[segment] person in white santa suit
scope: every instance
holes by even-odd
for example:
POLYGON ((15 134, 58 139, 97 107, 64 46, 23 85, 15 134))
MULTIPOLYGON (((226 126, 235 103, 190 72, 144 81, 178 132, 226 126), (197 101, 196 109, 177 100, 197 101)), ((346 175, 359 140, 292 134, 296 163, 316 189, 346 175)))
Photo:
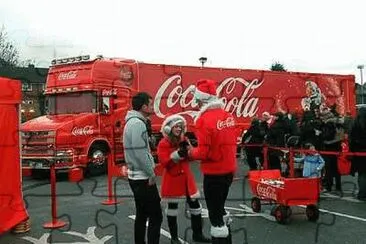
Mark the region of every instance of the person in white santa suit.
POLYGON ((178 208, 178 203, 181 199, 185 199, 189 207, 191 218, 191 225, 193 233, 192 238, 195 242, 208 243, 212 241, 203 235, 202 230, 202 220, 201 213, 202 209, 201 205, 197 199, 200 195, 196 185, 194 177, 190 169, 189 162, 187 159, 188 149, 190 144, 188 140, 184 135, 186 131, 186 121, 181 115, 170 115, 163 122, 161 131, 163 135, 163 139, 159 142, 157 150, 158 161, 162 165, 163 169, 161 189, 161 197, 168 202, 166 212, 168 224, 171 236, 171 243, 181 243, 178 238, 178 226, 177 222, 178 208))
POLYGON ((203 79, 197 81, 194 96, 200 108, 200 110, 195 120, 195 134, 197 138, 198 147, 190 148, 188 153, 188 157, 195 160, 201 160, 200 164, 204 179, 203 185, 205 198, 211 224, 211 231, 212 243, 231 243, 230 225, 231 219, 228 212, 225 209, 225 204, 237 165, 236 159, 237 143, 237 137, 235 120, 232 115, 224 110, 224 104, 218 97, 216 93, 216 86, 215 81, 203 79))

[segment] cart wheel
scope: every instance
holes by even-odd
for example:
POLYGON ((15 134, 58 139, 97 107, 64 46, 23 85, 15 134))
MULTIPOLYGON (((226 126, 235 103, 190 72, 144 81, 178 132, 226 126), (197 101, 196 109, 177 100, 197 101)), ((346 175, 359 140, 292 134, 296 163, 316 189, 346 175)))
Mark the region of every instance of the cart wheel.
POLYGON ((288 222, 289 218, 290 211, 288 206, 286 206, 280 205, 276 207, 274 214, 276 221, 281 224, 286 224, 288 222))
POLYGON ((312 205, 308 205, 306 208, 306 215, 309 221, 316 222, 318 220, 319 216, 319 211, 317 207, 318 206, 312 205))
POLYGON ((251 201, 251 206, 253 211, 257 213, 261 211, 261 203, 259 198, 255 197, 253 197, 251 201))

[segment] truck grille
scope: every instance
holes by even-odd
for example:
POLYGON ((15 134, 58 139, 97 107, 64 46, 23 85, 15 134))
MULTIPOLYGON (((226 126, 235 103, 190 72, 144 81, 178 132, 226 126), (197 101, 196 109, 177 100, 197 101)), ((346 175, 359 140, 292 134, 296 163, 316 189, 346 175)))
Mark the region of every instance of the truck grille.
POLYGON ((54 131, 33 131, 31 132, 23 132, 22 135, 22 155, 25 156, 54 156, 55 150, 54 151, 55 143, 55 135, 54 131))

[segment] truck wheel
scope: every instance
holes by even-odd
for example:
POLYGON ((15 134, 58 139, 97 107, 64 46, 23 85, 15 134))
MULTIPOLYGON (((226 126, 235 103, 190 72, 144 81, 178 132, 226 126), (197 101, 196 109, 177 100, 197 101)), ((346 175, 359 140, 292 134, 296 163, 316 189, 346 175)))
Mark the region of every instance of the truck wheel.
POLYGON ((89 162, 87 166, 86 173, 87 176, 95 176, 105 174, 107 171, 107 157, 106 159, 107 154, 107 150, 103 146, 97 145, 93 145, 90 150, 89 152, 88 159, 89 157, 89 162))
POLYGON ((317 207, 318 206, 312 205, 308 205, 306 208, 306 215, 309 221, 316 222, 318 220, 319 216, 319 211, 317 207))

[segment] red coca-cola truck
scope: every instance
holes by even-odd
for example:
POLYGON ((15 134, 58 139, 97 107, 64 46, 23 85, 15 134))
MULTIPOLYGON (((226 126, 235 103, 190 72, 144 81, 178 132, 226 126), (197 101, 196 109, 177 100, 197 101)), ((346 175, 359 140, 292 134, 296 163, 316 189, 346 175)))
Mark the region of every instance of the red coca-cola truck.
POLYGON ((46 98, 47 115, 36 118, 26 122, 21 126, 22 138, 22 161, 23 169, 48 169, 51 162, 56 164, 56 169, 67 170, 81 166, 93 173, 105 169, 105 156, 110 152, 114 153, 116 163, 123 163, 122 136, 126 112, 131 109, 131 98, 136 92, 145 91, 154 97, 154 114, 151 118, 153 135, 159 138, 161 123, 167 114, 178 113, 185 116, 189 124, 188 130, 194 137, 193 122, 192 118, 198 109, 191 93, 190 89, 198 79, 206 78, 218 81, 217 93, 224 101, 226 110, 233 114, 237 120, 238 138, 248 127, 254 115, 260 117, 263 112, 273 113, 280 111, 300 114, 315 103, 323 107, 335 105, 340 114, 355 114, 355 80, 353 75, 342 75, 254 70, 155 64, 140 62, 135 60, 119 58, 105 58, 101 56, 92 59, 89 55, 53 60, 47 77, 45 94, 46 98))

